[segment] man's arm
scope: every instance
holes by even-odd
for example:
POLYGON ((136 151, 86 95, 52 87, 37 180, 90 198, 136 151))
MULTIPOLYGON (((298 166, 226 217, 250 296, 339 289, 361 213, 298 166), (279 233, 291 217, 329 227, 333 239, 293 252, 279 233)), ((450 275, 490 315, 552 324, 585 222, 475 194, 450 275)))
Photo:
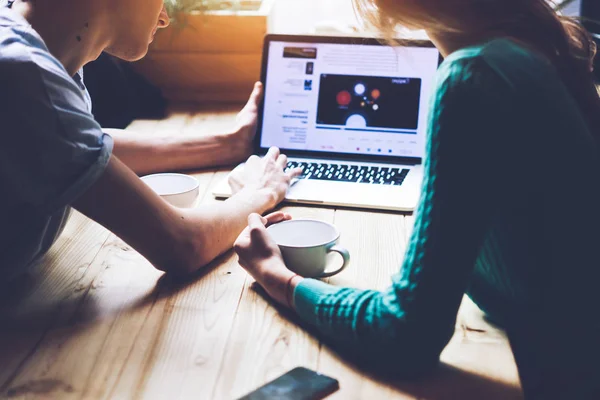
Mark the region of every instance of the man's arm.
POLYGON ((292 174, 283 173, 283 166, 286 161, 286 156, 280 156, 278 150, 273 149, 259 162, 252 163, 250 167, 256 169, 255 174, 261 180, 249 181, 248 185, 225 202, 200 207, 196 209, 181 209, 172 206, 157 195, 146 185, 124 164, 118 158, 113 156, 102 176, 82 195, 72 204, 76 209, 107 228, 125 241, 145 257, 158 269, 179 274, 187 274, 197 270, 231 247, 236 237, 243 229, 246 224, 248 214, 255 212, 263 213, 277 204, 283 198, 292 174))
POLYGON ((142 175, 157 172, 163 172, 219 166, 232 165, 242 161, 248 156, 250 147, 240 139, 236 140, 240 136, 235 133, 187 136, 149 136, 136 132, 130 132, 113 129, 102 129, 114 139, 114 148, 113 152, 117 157, 137 174, 142 175))
POLYGON ((237 116, 235 126, 230 132, 209 134, 201 134, 190 136, 154 135, 150 136, 139 133, 114 129, 102 129, 108 134, 114 139, 114 154, 138 175, 177 170, 195 169, 236 164, 247 158, 251 154, 252 142, 256 129, 258 104, 262 95, 262 85, 257 83, 247 103, 237 116))

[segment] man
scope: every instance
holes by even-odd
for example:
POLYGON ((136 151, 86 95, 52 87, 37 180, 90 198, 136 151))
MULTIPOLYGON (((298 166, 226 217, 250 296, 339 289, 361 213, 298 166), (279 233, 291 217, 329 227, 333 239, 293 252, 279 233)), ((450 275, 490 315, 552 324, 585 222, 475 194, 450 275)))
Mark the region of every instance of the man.
MULTIPOLYGON (((104 132, 91 115, 90 99, 81 77, 82 66, 97 58, 103 51, 128 61, 134 61, 144 56, 157 29, 168 26, 169 19, 161 0, 11 0, 0 8, 0 237, 0 281, 6 280, 24 270, 46 252, 64 227, 71 206, 109 229, 136 249, 158 269, 179 274, 194 272, 228 249, 245 225, 247 216, 252 212, 264 213, 282 200, 291 179, 301 171, 283 172, 288 159, 273 147, 264 158, 250 157, 245 168, 232 177, 236 193, 231 199, 218 204, 191 210, 172 207, 152 191, 136 175, 155 171, 191 168, 238 161, 246 154, 255 131, 257 107, 263 88, 258 83, 237 120, 237 128, 229 134, 183 139, 151 139, 117 131, 104 132)), ((270 217, 281 220, 282 213, 270 217)))

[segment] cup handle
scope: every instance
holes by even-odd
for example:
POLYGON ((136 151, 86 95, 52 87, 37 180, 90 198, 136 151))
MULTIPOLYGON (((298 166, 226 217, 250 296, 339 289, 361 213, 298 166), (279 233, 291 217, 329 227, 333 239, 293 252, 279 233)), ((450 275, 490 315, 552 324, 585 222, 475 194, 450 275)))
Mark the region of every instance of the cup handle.
POLYGON ((331 252, 335 252, 339 253, 342 257, 343 259, 343 263, 341 267, 334 271, 330 272, 325 272, 318 277, 321 278, 325 278, 333 276, 341 272, 348 264, 350 260, 350 255, 348 251, 344 248, 340 246, 334 246, 329 249, 328 248, 328 253, 331 252))

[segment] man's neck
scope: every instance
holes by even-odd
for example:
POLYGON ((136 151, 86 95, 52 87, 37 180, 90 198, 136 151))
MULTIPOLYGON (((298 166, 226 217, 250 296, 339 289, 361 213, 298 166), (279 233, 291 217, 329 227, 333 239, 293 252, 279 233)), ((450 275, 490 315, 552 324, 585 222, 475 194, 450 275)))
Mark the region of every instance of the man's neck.
POLYGON ((94 10, 91 5, 98 2, 74 0, 60 0, 56 1, 36 0, 16 0, 12 6, 13 10, 24 17, 31 25, 34 30, 39 33, 49 50, 63 65, 68 73, 72 76, 87 63, 97 58, 107 45, 109 40, 100 34, 103 30, 103 19, 101 10, 94 10))

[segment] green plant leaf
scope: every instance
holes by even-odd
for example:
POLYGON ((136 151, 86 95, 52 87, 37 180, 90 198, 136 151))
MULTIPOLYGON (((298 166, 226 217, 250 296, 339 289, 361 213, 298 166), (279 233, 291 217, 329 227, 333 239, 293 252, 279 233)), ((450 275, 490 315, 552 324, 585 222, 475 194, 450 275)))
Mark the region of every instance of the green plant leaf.
POLYGON ((231 11, 237 11, 243 9, 244 3, 252 3, 252 1, 244 0, 165 0, 165 4, 169 13, 173 15, 195 12, 224 11, 224 10, 231 11))
POLYGON ((246 10, 258 10, 263 0, 164 0, 167 11, 173 23, 180 28, 185 24, 186 15, 193 13, 196 14, 219 11, 227 11, 234 12, 246 10))

